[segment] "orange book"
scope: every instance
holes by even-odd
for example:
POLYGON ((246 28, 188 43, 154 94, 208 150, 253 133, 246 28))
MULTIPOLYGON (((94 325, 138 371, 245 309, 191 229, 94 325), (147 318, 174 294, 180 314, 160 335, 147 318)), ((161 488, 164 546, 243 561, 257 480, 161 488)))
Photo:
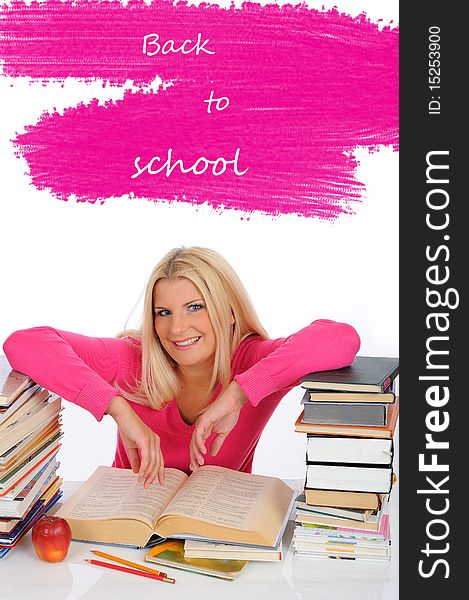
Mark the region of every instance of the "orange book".
POLYGON ((399 412, 399 397, 396 397, 395 403, 390 405, 388 409, 388 423, 384 426, 358 426, 303 423, 303 418, 304 410, 295 422, 295 431, 300 433, 343 436, 363 437, 374 438, 383 438, 392 439, 396 428, 399 412))
POLYGON ((304 492, 307 504, 331 507, 343 507, 361 509, 366 509, 376 511, 380 509, 384 495, 375 493, 329 490, 311 489, 305 488, 304 492))

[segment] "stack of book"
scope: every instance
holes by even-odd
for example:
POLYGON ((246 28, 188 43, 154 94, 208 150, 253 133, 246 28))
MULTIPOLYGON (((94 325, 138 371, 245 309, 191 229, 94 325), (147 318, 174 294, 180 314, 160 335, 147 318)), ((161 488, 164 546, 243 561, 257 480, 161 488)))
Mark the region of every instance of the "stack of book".
POLYGON ((389 521, 389 497, 396 477, 393 471, 394 435, 399 413, 399 399, 396 393, 396 380, 399 369, 398 358, 358 356, 349 368, 313 373, 302 378, 301 383, 305 390, 302 402, 303 410, 295 423, 295 430, 307 434, 305 492, 297 499, 293 544, 295 552, 304 556, 377 560, 389 560, 391 555, 391 539, 389 521))
POLYGON ((56 459, 62 437, 60 416, 61 406, 61 398, 36 384, 28 377, 12 369, 3 355, 0 359, 0 558, 2 558, 16 546, 19 541, 34 524, 62 495, 61 489, 62 479, 56 474, 59 464, 56 459))

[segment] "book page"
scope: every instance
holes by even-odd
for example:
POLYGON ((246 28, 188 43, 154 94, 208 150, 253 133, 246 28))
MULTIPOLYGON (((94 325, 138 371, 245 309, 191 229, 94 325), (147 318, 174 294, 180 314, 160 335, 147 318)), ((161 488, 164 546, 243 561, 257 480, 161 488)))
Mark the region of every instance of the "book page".
MULTIPOLYGON (((0 413, 0 427, 4 427, 7 420, 12 418, 13 414, 16 419, 26 411, 29 410, 29 403, 32 398, 38 395, 42 388, 38 385, 31 385, 7 408, 2 409, 0 413), (26 402, 28 406, 25 406, 26 402)), ((47 389, 42 391, 46 393, 43 399, 47 398, 48 394, 47 389)))
POLYGON ((0 416, 0 431, 2 432, 15 426, 22 419, 26 418, 51 395, 48 391, 37 386, 28 390, 6 411, 0 416))
POLYGON ((192 474, 166 509, 163 515, 177 515, 194 518, 216 525, 245 530, 252 530, 265 503, 275 486, 276 479, 268 477, 233 471, 222 467, 210 466, 204 466, 192 474))
POLYGON ((95 472, 89 480, 70 498, 58 512, 59 516, 66 518, 88 520, 97 520, 123 518, 136 518, 147 523, 152 527, 160 514, 168 504, 177 490, 187 478, 186 474, 175 469, 165 469, 165 485, 161 486, 156 480, 148 489, 143 488, 143 483, 138 483, 138 476, 129 469, 123 469, 101 466, 95 472))
POLYGON ((28 384, 32 383, 31 379, 26 375, 17 371, 12 369, 6 357, 1 355, 0 360, 0 405, 6 405, 17 396, 19 392, 25 388, 28 384))

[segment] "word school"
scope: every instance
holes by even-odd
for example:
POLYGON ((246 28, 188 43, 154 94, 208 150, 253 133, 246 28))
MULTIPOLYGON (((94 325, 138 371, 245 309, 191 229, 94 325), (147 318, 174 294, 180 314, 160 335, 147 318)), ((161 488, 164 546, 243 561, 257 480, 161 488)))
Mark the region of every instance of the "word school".
POLYGON ((191 172, 195 175, 202 175, 211 167, 211 171, 214 176, 219 176, 225 173, 228 165, 232 165, 234 174, 238 176, 244 175, 249 169, 239 170, 238 165, 240 151, 237 147, 233 160, 228 160, 222 157, 211 160, 203 156, 199 158, 189 167, 185 166, 182 159, 174 160, 172 155, 173 149, 169 147, 165 162, 156 169, 153 168, 153 164, 163 162, 159 156, 153 156, 144 166, 140 166, 141 156, 135 157, 134 165, 136 172, 130 176, 134 179, 146 172, 150 175, 156 175, 165 171, 166 178, 170 176, 174 169, 178 168, 183 175, 191 172))

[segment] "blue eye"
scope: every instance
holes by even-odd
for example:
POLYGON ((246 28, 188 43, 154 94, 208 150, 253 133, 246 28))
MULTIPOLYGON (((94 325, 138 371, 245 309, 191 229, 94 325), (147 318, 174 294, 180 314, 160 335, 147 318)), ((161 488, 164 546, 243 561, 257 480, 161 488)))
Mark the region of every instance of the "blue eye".
POLYGON ((166 309, 163 309, 156 311, 156 315, 159 316, 168 316, 170 313, 170 311, 166 309))
POLYGON ((205 307, 201 304, 196 303, 189 305, 189 307, 188 307, 191 312, 195 312, 200 310, 204 308, 205 307))

